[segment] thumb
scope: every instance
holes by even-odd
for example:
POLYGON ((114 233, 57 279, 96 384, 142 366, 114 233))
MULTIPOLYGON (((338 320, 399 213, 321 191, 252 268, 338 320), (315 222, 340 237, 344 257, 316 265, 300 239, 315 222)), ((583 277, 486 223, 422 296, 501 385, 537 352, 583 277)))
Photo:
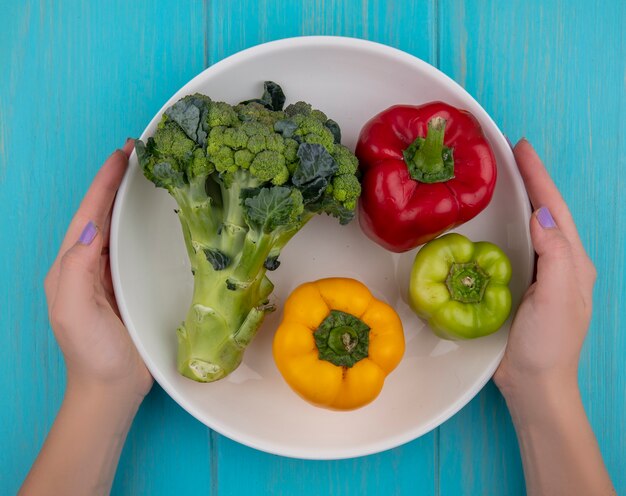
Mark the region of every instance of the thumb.
POLYGON ((530 227, 531 238, 535 250, 538 256, 537 267, 537 281, 542 285, 558 286, 568 275, 573 273, 573 255, 572 248, 567 238, 559 228, 547 207, 541 207, 531 216, 530 227))
POLYGON ((68 304, 73 306, 77 303, 85 302, 92 297, 94 292, 95 282, 99 276, 103 238, 95 223, 89 221, 83 230, 78 240, 63 256, 60 262, 60 267, 58 287, 55 304, 56 308, 68 304))

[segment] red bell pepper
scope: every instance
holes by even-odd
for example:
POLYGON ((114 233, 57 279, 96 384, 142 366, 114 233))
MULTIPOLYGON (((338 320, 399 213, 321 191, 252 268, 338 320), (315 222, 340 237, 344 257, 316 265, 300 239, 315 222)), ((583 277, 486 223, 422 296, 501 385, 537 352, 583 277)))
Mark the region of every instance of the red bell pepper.
POLYGON ((369 237, 387 249, 396 252, 410 250, 473 218, 485 208, 492 198, 497 175, 495 158, 478 122, 470 113, 441 102, 433 102, 418 106, 393 106, 372 118, 361 130, 356 150, 363 176, 363 190, 359 205, 359 218, 362 229, 369 237))

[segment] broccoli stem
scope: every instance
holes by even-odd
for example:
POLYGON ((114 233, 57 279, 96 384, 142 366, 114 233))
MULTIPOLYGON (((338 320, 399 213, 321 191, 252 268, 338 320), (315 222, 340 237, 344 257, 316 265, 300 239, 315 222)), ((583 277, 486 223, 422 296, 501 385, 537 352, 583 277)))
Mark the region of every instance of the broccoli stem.
POLYGON ((245 237, 242 250, 237 264, 233 271, 231 282, 240 287, 248 287, 255 279, 257 274, 263 269, 263 265, 268 256, 272 246, 272 236, 264 233, 255 240, 249 232, 245 237))
POLYGON ((259 272, 264 269, 263 265, 269 256, 278 256, 284 247, 289 241, 315 214, 307 212, 302 214, 301 223, 288 229, 277 229, 269 233, 256 233, 250 230, 245 237, 243 247, 237 264, 233 271, 231 282, 238 286, 245 287, 251 283, 259 272))
POLYGON ((190 256, 196 251, 191 245, 191 232, 194 232, 193 241, 207 247, 212 246, 209 237, 216 234, 220 224, 219 216, 220 212, 218 208, 212 206, 212 199, 205 194, 201 192, 200 188, 204 189, 204 181, 198 179, 186 188, 172 189, 170 192, 175 199, 178 205, 177 213, 182 226, 188 252, 190 256))
POLYGON ((248 230, 245 221, 241 204, 241 193, 243 189, 250 188, 254 188, 259 185, 259 181, 248 173, 240 170, 233 174, 228 187, 222 182, 219 183, 223 207, 222 211, 223 213, 221 229, 222 234, 219 247, 223 252, 229 254, 232 258, 241 251, 246 233, 248 230))
MULTIPOLYGON (((239 265, 230 266, 223 270, 216 271, 206 258, 204 251, 194 249, 199 244, 204 245, 205 230, 201 223, 197 223, 195 217, 186 218, 182 207, 179 213, 194 274, 194 289, 192 302, 184 323, 177 330, 179 347, 178 352, 178 368, 181 374, 194 380, 204 382, 215 381, 231 373, 241 362, 245 348, 257 332, 267 312, 274 309, 268 303, 268 298, 273 289, 273 285, 265 275, 263 264, 268 247, 248 254, 250 258, 260 260, 258 269, 245 285, 232 285, 233 274, 239 265)), ((225 237, 231 236, 224 230, 220 236, 225 237)))
POLYGON ((239 197, 243 187, 234 182, 227 188, 221 183, 222 203, 219 207, 208 195, 192 194, 185 190, 175 191, 174 195, 179 205, 178 213, 194 277, 194 291, 191 305, 184 322, 177 330, 178 342, 178 370, 183 375, 198 382, 211 382, 227 376, 240 365, 246 347, 256 334, 262 323, 266 313, 274 309, 267 301, 274 287, 266 275, 264 263, 269 256, 278 256, 285 245, 315 214, 306 210, 302 215, 300 224, 284 229, 279 228, 269 233, 255 231, 245 227, 245 221, 242 217, 239 197), (230 266, 216 271, 205 255, 204 248, 217 248, 234 257, 230 266))
POLYGON ((178 369, 185 376, 200 382, 211 382, 226 376, 236 369, 241 362, 246 345, 250 342, 258 330, 269 308, 263 304, 267 297, 259 289, 264 278, 260 277, 255 285, 245 289, 229 290, 224 283, 217 287, 205 282, 207 275, 197 275, 195 279, 194 296, 185 322, 178 330, 178 369))

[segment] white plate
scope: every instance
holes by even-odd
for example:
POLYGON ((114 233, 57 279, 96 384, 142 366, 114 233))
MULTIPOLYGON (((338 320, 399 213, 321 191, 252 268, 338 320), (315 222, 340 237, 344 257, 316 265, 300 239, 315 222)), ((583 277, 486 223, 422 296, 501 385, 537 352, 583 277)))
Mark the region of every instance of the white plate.
MULTIPOLYGON (((338 459, 375 453, 411 441, 441 424, 469 402, 491 377, 501 359, 506 344, 509 325, 490 337, 461 343, 440 340, 411 312, 406 302, 409 272, 415 252, 392 254, 365 238, 356 221, 345 227, 324 215, 312 220, 283 250, 280 269, 270 274, 276 288, 273 294, 279 310, 267 318, 240 367, 226 379, 210 384, 199 384, 180 376, 176 370, 176 328, 184 318, 191 298, 192 278, 178 220, 173 211, 175 204, 164 189, 157 189, 143 177, 133 153, 128 172, 117 196, 111 231, 112 274, 120 311, 133 339, 155 379, 183 408, 215 431, 251 447, 280 455, 312 459, 338 459), (403 320, 407 346, 405 356, 396 370, 389 376, 381 394, 372 404, 353 412, 335 412, 317 408, 301 400, 284 382, 273 362, 271 344, 285 298, 299 283, 329 276, 347 276, 361 280, 379 297, 394 305, 403 320)), ((340 123, 344 144, 353 148, 362 125, 376 113, 396 103, 416 104, 439 99, 472 112, 479 120, 493 148, 498 164, 498 182, 491 205, 477 217, 457 230, 475 240, 487 240, 499 244, 510 257, 514 271, 511 286, 515 310, 532 277, 533 254, 528 231, 529 203, 508 144, 490 117, 465 90, 429 64, 393 48, 362 40, 333 37, 305 37, 276 41, 245 50, 214 65, 189 82, 168 101, 143 132, 142 139, 152 135, 163 110, 183 96, 197 91, 231 103, 259 96, 264 80, 274 80, 284 88, 288 103, 305 99, 340 123)))

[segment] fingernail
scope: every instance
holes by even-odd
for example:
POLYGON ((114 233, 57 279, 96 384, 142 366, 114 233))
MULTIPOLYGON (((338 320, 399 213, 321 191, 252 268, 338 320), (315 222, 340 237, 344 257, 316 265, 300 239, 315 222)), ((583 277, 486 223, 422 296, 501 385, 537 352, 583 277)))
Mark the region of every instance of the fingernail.
POLYGON ((89 221, 83 230, 78 240, 80 244, 85 245, 90 245, 95 238, 97 234, 98 230, 97 226, 91 221, 89 221))
POLYGON ((544 229, 551 229, 558 228, 548 208, 546 207, 541 207, 536 211, 536 216, 539 223, 544 229))
POLYGON ((125 144, 127 144, 131 141, 134 141, 134 138, 130 137, 127 137, 125 144))
POLYGON ((120 152, 125 155, 127 155, 121 149, 117 148, 111 153, 107 159, 111 159, 117 154, 120 152))
POLYGON ((510 148, 513 149, 513 145, 512 144, 508 137, 509 136, 504 135, 505 138, 510 148))

